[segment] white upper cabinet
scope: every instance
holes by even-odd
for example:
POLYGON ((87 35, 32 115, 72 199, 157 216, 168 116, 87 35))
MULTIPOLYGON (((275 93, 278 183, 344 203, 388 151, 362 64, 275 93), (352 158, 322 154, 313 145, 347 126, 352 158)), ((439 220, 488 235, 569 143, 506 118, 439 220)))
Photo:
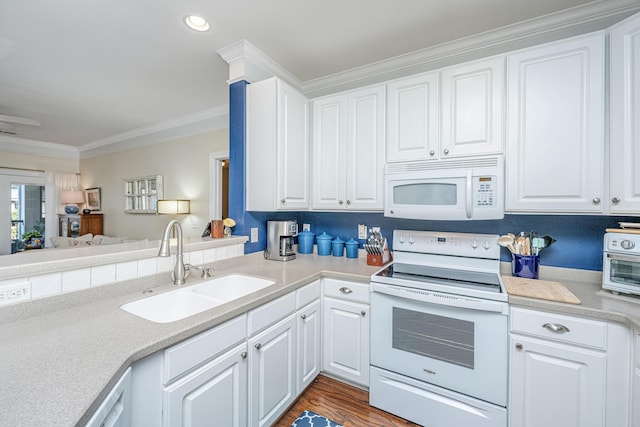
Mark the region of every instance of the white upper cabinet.
POLYGON ((504 56, 499 56, 462 64, 436 71, 394 81, 388 84, 387 123, 387 162, 422 160, 502 153, 504 138, 503 116, 504 92, 504 56))
POLYGON ((439 121, 438 108, 439 76, 436 71, 394 81, 387 85, 387 126, 386 157, 388 162, 407 161, 422 159, 434 158, 438 150, 439 142, 439 121))
POLYGON ((249 211, 301 210, 309 208, 309 158, 308 101, 306 97, 280 80, 274 77, 247 86, 246 165, 246 208, 249 211))
POLYGON ((317 99, 312 102, 313 116, 313 137, 312 208, 320 210, 383 210, 384 132, 384 118, 385 90, 384 86, 374 86, 317 99))
POLYGON ((604 33, 600 32, 518 51, 507 56, 507 81, 508 103, 506 163, 506 211, 537 212, 599 213, 603 211, 604 119, 604 33))
POLYGON ((640 210, 640 15, 636 15, 611 28, 610 36, 610 192, 609 209, 612 214, 637 214, 640 210))
POLYGON ((470 156, 485 154, 498 154, 503 152, 504 130, 503 121, 504 87, 504 57, 500 56, 445 69, 441 72, 442 90, 442 139, 440 157, 470 156))

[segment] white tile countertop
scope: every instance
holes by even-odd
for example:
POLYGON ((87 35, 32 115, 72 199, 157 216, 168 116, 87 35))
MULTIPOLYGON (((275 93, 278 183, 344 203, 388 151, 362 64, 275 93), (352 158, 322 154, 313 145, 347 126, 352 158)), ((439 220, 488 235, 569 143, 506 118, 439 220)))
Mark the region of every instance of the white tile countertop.
MULTIPOLYGON (((135 361, 177 343, 291 291, 321 277, 332 277, 367 283, 370 277, 379 267, 367 266, 365 256, 355 259, 300 254, 294 262, 265 261, 261 252, 214 263, 215 277, 238 273, 275 280, 275 284, 239 300, 228 303, 176 322, 159 324, 139 318, 120 309, 120 305, 145 297, 140 291, 153 287, 154 295, 175 289, 170 283, 169 275, 165 273, 127 282, 21 304, 22 316, 11 310, 0 309, 0 424, 15 426, 71 426, 85 423, 123 372, 135 361)), ((574 273, 571 280, 558 279, 584 302, 579 306, 511 296, 510 303, 536 308, 623 322, 640 331, 640 304, 637 299, 611 296, 600 291, 600 284, 595 281, 581 282, 574 273)), ((195 284, 202 280, 189 278, 186 285, 195 284)))

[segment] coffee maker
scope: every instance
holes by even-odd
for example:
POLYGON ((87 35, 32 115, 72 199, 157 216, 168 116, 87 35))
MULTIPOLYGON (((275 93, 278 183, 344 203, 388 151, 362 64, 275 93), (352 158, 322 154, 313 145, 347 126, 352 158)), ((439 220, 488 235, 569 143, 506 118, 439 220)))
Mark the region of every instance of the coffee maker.
POLYGON ((294 260, 296 257, 293 247, 294 243, 294 239, 298 234, 298 226, 296 221, 287 220, 283 221, 267 221, 267 246, 264 255, 265 259, 284 261, 294 260))

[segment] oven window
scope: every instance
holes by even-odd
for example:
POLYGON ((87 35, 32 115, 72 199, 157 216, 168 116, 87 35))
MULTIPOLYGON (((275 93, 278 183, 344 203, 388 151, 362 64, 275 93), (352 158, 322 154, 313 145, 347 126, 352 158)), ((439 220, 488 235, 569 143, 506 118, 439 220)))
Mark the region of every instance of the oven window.
POLYGON ((443 361, 472 369, 474 368, 474 323, 469 321, 446 317, 394 307, 393 308, 393 317, 392 344, 393 348, 426 357, 443 361))
POLYGON ((400 185, 393 187, 393 203, 397 205, 457 205, 457 184, 437 183, 418 183, 412 184, 400 185))
POLYGON ((640 262, 635 262, 612 258, 611 261, 610 278, 612 282, 640 286, 640 262))

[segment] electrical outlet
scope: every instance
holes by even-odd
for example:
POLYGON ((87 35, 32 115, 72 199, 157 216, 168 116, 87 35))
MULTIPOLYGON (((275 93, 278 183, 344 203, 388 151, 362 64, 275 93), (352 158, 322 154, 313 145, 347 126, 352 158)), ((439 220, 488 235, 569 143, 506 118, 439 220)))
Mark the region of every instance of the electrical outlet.
POLYGON ((367 229, 366 224, 358 224, 358 239, 366 239, 367 237, 367 229))
POLYGON ((198 229, 200 228, 200 224, 198 220, 196 219, 192 219, 192 229, 198 229))
POLYGON ((25 282, 21 283, 16 283, 0 287, 0 306, 2 305, 11 304, 15 302, 31 299, 30 290, 30 282, 25 282))
POLYGON ((310 231, 310 224, 303 224, 303 230, 301 231, 310 231))
POLYGON ((253 243, 258 242, 258 228, 256 227, 250 229, 250 242, 253 243))

